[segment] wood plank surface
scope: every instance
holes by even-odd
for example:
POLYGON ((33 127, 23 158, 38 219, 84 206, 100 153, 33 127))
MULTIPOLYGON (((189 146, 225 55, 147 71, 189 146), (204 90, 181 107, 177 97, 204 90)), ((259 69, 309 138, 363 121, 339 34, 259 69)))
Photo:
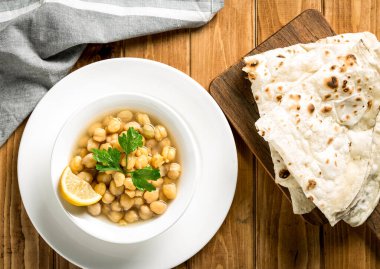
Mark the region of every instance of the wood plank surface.
MULTIPOLYGON (((255 159, 241 138, 234 132, 238 151, 239 171, 237 189, 233 204, 227 218, 216 235, 200 252, 176 268, 354 268, 380 268, 380 241, 366 228, 353 229, 344 224, 340 224, 333 228, 328 226, 318 227, 305 223, 300 217, 293 214, 289 203, 260 164, 255 159)), ((269 36, 306 8, 313 8, 323 11, 335 31, 343 32, 369 30, 380 35, 379 1, 333 0, 226 0, 224 9, 206 26, 193 30, 181 30, 102 45, 95 44, 89 45, 74 69, 102 59, 131 56, 153 59, 172 65, 190 75, 206 88, 212 79, 269 36)), ((0 268, 76 268, 53 251, 38 234, 32 225, 22 205, 18 189, 16 169, 18 148, 24 125, 23 123, 0 150, 0 240, 1 244, 0 268)))

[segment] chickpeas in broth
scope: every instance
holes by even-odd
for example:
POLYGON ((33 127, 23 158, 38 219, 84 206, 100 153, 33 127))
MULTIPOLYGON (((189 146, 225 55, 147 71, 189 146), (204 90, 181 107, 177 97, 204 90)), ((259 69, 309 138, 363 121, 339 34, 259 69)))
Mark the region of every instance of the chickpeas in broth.
POLYGON ((178 159, 178 153, 173 140, 170 136, 170 130, 146 113, 127 110, 122 110, 105 116, 89 125, 84 135, 80 137, 69 165, 73 173, 83 180, 89 183, 92 187, 102 198, 98 203, 88 206, 86 211, 93 216, 104 215, 111 221, 119 225, 123 225, 151 219, 164 214, 171 201, 176 198, 178 182, 181 174, 181 166, 178 159), (117 170, 98 171, 97 164, 94 154, 94 149, 106 151, 116 149, 120 152, 120 162, 117 170), (132 176, 134 172, 147 168, 154 169, 159 173, 155 180, 146 180, 152 187, 151 191, 142 190, 134 185, 132 176), (138 147, 127 155, 121 145, 123 145, 119 138, 128 134, 131 127, 142 136, 142 146, 138 147))

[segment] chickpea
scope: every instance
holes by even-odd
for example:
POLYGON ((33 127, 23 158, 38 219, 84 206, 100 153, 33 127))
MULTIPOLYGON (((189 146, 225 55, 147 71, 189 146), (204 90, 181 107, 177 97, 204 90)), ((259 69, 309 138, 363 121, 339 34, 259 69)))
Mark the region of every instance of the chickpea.
POLYGON ((146 147, 151 148, 153 148, 157 146, 157 141, 154 139, 150 139, 146 141, 146 147))
POLYGON ((135 198, 134 199, 134 206, 138 208, 144 204, 144 202, 143 198, 139 197, 135 198))
POLYGON ((148 124, 143 125, 142 132, 143 135, 148 139, 154 138, 155 136, 155 128, 152 124, 148 123, 148 124))
POLYGON ((115 133, 119 131, 121 127, 121 120, 117 118, 112 118, 108 123, 107 128, 106 128, 109 133, 115 133))
POLYGON ((160 215, 164 213, 166 211, 167 207, 167 203, 163 201, 159 200, 161 201, 155 201, 150 204, 150 207, 151 211, 152 211, 156 214, 160 215))
POLYGON ((171 163, 169 166, 169 168, 167 172, 167 176, 171 179, 175 180, 178 179, 181 173, 181 166, 177 163, 171 163))
POLYGON ((144 192, 140 190, 136 190, 135 192, 135 196, 138 197, 142 197, 144 192))
POLYGON ((139 211, 139 215, 141 219, 146 220, 152 218, 153 214, 153 213, 147 205, 141 205, 139 211))
POLYGON ((78 174, 76 175, 85 181, 91 184, 91 183, 93 179, 92 173, 91 175, 89 172, 83 171, 78 174))
POLYGON ((123 122, 127 122, 131 121, 133 117, 133 113, 132 112, 128 110, 126 110, 119 112, 117 115, 117 117, 121 119, 123 122))
POLYGON ((151 161, 151 166, 155 168, 159 168, 164 162, 164 158, 159 154, 157 153, 153 155, 151 161))
POLYGON ((148 157, 146 155, 142 155, 136 159, 135 166, 133 166, 137 169, 141 169, 147 166, 148 164, 148 157))
POLYGON ((168 177, 164 177, 163 185, 164 184, 170 184, 174 183, 175 185, 176 180, 171 179, 168 177))
POLYGON ((98 183, 95 181, 94 180, 91 184, 91 186, 95 191, 95 187, 98 183))
POLYGON ((125 194, 127 194, 130 198, 134 198, 135 196, 135 191, 129 190, 125 190, 125 194))
POLYGON ((99 147, 99 143, 93 140, 94 139, 89 139, 87 145, 87 149, 90 153, 92 150, 93 149, 98 149, 99 147))
POLYGON ((113 174, 113 177, 115 184, 116 187, 120 187, 120 186, 124 185, 125 177, 125 175, 124 174, 120 172, 117 172, 113 174))
POLYGON ((130 210, 127 212, 126 213, 124 217, 125 221, 129 222, 127 223, 132 223, 138 221, 139 217, 136 211, 134 210, 130 210))
POLYGON ((82 148, 87 147, 87 142, 89 138, 87 135, 85 135, 81 137, 78 142, 78 146, 82 148))
POLYGON ((99 148, 101 150, 109 150, 107 149, 112 148, 112 145, 110 143, 106 142, 106 143, 101 144, 99 148))
POLYGON ((120 164, 122 167, 126 167, 127 163, 127 158, 125 153, 122 153, 121 157, 120 164))
POLYGON ((166 128, 161 125, 157 125, 155 128, 155 132, 154 136, 157 141, 160 141, 166 137, 167 137, 167 133, 166 128))
POLYGON ((111 119, 115 118, 111 115, 106 116, 103 120, 102 123, 102 125, 105 127, 107 127, 109 123, 111 120, 111 119))
POLYGON ((140 147, 136 150, 135 155, 137 157, 141 157, 139 156, 144 155, 148 156, 149 152, 148 148, 144 146, 140 147))
POLYGON ((162 149, 162 154, 161 154, 163 157, 165 161, 166 162, 170 162, 174 160, 176 155, 176 149, 174 147, 166 146, 162 149))
POLYGON ((88 129, 88 131, 87 132, 90 137, 92 137, 94 133, 95 129, 103 127, 101 126, 103 125, 99 122, 92 124, 88 129))
POLYGON ((132 170, 134 167, 136 163, 137 158, 134 156, 130 156, 130 154, 127 158, 127 170, 132 170))
POLYGON ((94 191, 98 193, 99 195, 103 196, 105 194, 106 190, 106 185, 102 182, 97 184, 96 184, 94 188, 94 191))
POLYGON ((111 221, 116 223, 120 221, 124 216, 124 213, 115 211, 112 211, 108 213, 107 216, 111 221))
POLYGON ((127 225, 127 223, 124 219, 122 219, 117 223, 121 226, 123 226, 127 225))
POLYGON ((151 183, 154 187, 158 188, 159 187, 163 184, 163 180, 164 179, 160 178, 156 180, 152 180, 151 183))
POLYGON ((136 190, 136 188, 134 184, 133 183, 132 179, 128 177, 128 178, 125 179, 124 184, 125 188, 129 189, 127 190, 132 190, 132 191, 136 190))
POLYGON ((99 172, 97 176, 97 180, 99 183, 103 183, 107 185, 111 182, 112 178, 112 176, 103 172, 99 172))
POLYGON ((159 194, 159 199, 157 200, 161 200, 166 202, 170 200, 163 194, 162 188, 161 187, 159 194))
POLYGON ((82 170, 83 170, 82 158, 79 156, 74 156, 70 162, 69 167, 70 165, 70 168, 74 174, 76 174, 80 172, 82 170))
POLYGON ((107 190, 106 190, 102 198, 102 202, 106 204, 110 204, 111 203, 115 200, 115 196, 112 194, 107 190))
POLYGON ((159 196, 159 190, 157 189, 155 190, 150 192, 148 191, 145 192, 143 196, 145 200, 148 204, 152 203, 152 202, 157 200, 159 196))
POLYGON ((163 193, 168 199, 172 200, 176 198, 177 191, 176 189, 176 185, 173 183, 169 183, 171 184, 164 184, 163 187, 163 193))
POLYGON ((93 140, 98 142, 102 142, 106 140, 106 130, 102 128, 97 128, 94 130, 93 139, 93 140))
POLYGON ((133 121, 126 123, 124 126, 124 130, 127 131, 128 131, 129 128, 133 128, 137 131, 140 132, 141 130, 141 125, 138 123, 134 121, 133 121))
POLYGON ((87 206, 87 209, 89 213, 93 216, 97 216, 100 215, 101 211, 101 205, 100 203, 97 203, 87 206))
POLYGON ((165 176, 167 173, 167 171, 169 167, 165 167, 167 166, 165 165, 159 167, 161 177, 165 176))
POLYGON ((102 214, 107 215, 110 211, 111 213, 111 208, 109 204, 102 204, 101 209, 102 214))
POLYGON ((86 148, 79 148, 78 150, 77 148, 76 155, 77 155, 81 157, 81 158, 85 158, 83 157, 85 156, 89 153, 86 148))
POLYGON ((117 187, 115 182, 113 179, 110 183, 109 188, 109 190, 113 195, 118 196, 122 194, 123 192, 124 194, 124 185, 122 185, 119 187, 117 187))
POLYGON ((143 113, 137 113, 136 115, 136 119, 139 124, 142 125, 149 124, 151 123, 150 120, 149 116, 147 114, 143 113))
POLYGON ((129 197, 128 195, 124 194, 123 193, 120 197, 120 201, 119 201, 121 206, 122 206, 124 210, 128 210, 135 204, 135 200, 134 199, 129 197))
POLYGON ((116 211, 119 212, 123 210, 123 208, 121 206, 120 202, 115 200, 115 202, 114 200, 111 204, 111 207, 112 211, 116 211))
POLYGON ((112 142, 111 143, 112 147, 120 151, 122 151, 122 149, 118 141, 114 141, 112 142))
POLYGON ((153 155, 161 153, 159 152, 159 148, 160 147, 156 146, 152 148, 151 149, 151 154, 153 155))
POLYGON ((112 134, 106 137, 106 142, 110 143, 111 144, 116 142, 114 141, 118 141, 118 134, 112 134))
POLYGON ((171 146, 171 140, 167 137, 165 138, 158 143, 159 147, 161 150, 165 147, 167 146, 171 146))

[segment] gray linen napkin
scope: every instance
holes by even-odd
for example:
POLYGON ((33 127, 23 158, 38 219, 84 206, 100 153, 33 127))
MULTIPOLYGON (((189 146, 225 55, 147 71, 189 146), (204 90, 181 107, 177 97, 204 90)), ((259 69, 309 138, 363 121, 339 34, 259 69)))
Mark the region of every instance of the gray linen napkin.
POLYGON ((11 134, 30 113, 49 88, 66 75, 78 59, 87 43, 106 43, 164 31, 182 28, 198 27, 208 22, 223 6, 223 0, 5 0, 0 2, 0 147, 6 141, 11 134))

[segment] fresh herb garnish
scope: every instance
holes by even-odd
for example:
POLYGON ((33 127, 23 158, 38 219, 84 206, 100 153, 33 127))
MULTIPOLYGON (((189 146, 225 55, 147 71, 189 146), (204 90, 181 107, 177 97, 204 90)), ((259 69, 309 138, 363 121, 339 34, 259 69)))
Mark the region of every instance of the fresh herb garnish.
POLYGON ((152 191, 156 189, 152 184, 147 181, 148 180, 156 180, 160 178, 161 177, 160 172, 158 169, 154 169, 150 166, 147 166, 147 167, 130 172, 132 179, 133 184, 135 185, 137 189, 142 190, 152 191))
POLYGON ((143 145, 143 139, 141 134, 132 127, 130 127, 127 132, 127 136, 124 132, 121 136, 118 137, 118 141, 121 147, 127 155, 143 145))
POLYGON ((120 162, 121 152, 116 149, 112 148, 108 148, 108 150, 103 149, 103 150, 96 149, 92 149, 93 155, 94 153, 94 159, 99 163, 97 164, 96 165, 96 169, 102 172, 107 171, 117 171, 122 172, 122 170, 119 163, 120 162))
MULTIPOLYGON (((108 150, 93 149, 94 158, 98 163, 96 165, 96 169, 101 172, 110 171, 115 171, 124 172, 120 166, 119 161, 120 163, 121 152, 117 149, 113 148, 109 148, 108 150)), ((155 169, 149 166, 134 171, 126 172, 126 173, 131 175, 132 181, 136 188, 143 191, 152 191, 156 189, 148 180, 156 180, 161 177, 159 169, 155 169)), ((143 145, 143 138, 141 134, 136 130, 132 127, 130 127, 127 132, 127 134, 123 133, 122 135, 118 137, 118 141, 121 147, 127 156, 132 152, 143 145)))

